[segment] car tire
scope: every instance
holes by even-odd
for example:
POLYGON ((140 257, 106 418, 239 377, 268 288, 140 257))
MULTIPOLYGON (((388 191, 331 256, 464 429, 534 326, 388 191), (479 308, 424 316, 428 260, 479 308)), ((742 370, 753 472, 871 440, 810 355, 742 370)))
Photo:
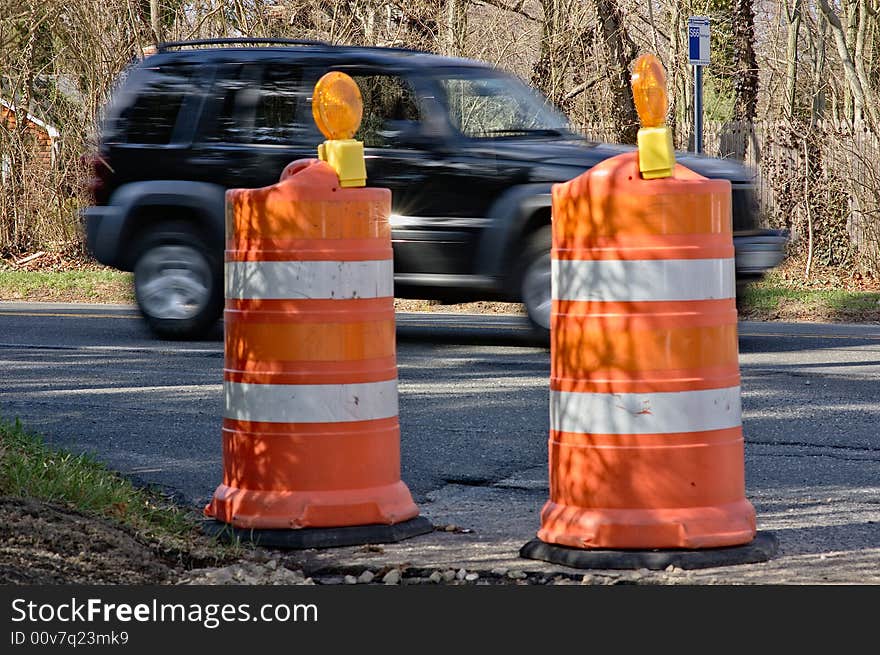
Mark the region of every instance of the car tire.
POLYGON ((519 296, 523 304, 533 332, 539 338, 549 342, 550 332, 550 322, 552 301, 551 294, 551 247, 552 237, 551 226, 547 225, 537 230, 528 239, 519 262, 519 296))
POLYGON ((205 240, 196 230, 185 224, 165 224, 141 237, 142 241, 134 264, 134 286, 136 302, 150 330, 162 339, 188 340, 203 337, 214 326, 222 314, 223 300, 222 268, 219 258, 208 246, 205 240))

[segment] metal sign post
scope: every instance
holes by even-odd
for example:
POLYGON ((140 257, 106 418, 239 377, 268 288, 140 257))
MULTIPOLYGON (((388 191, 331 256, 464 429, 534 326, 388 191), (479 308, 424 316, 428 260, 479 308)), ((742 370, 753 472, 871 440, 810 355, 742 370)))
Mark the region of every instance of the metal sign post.
POLYGON ((697 154, 702 152, 703 133, 703 96, 702 83, 703 73, 702 68, 710 63, 710 22, 708 17, 698 16, 691 16, 688 21, 689 64, 694 66, 694 150, 697 154))

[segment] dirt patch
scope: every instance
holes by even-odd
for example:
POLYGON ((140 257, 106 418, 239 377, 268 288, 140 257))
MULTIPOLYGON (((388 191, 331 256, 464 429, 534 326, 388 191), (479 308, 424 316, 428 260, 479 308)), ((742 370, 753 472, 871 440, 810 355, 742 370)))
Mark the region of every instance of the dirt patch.
POLYGON ((395 311, 402 312, 453 313, 486 314, 512 314, 519 315, 525 313, 524 306, 517 303, 482 301, 454 304, 443 304, 437 301, 401 299, 397 298, 394 301, 395 311))
POLYGON ((759 308, 747 308, 739 310, 739 318, 743 320, 764 321, 800 322, 849 323, 880 323, 880 302, 873 307, 859 308, 848 308, 830 307, 818 301, 809 301, 782 298, 774 309, 770 310, 759 308))
MULTIPOLYGON (((87 515, 65 506, 23 498, 0 496, 0 584, 23 585, 317 585, 367 584, 382 585, 478 585, 575 584, 583 576, 530 574, 504 570, 482 571, 415 569, 405 565, 385 565, 338 567, 314 567, 305 562, 302 554, 256 548, 244 549, 237 555, 218 559, 198 557, 198 552, 165 552, 153 541, 100 517, 87 515)), ((587 584, 617 584, 615 576, 587 584)), ((363 547, 383 552, 380 546, 368 545, 363 547)))
POLYGON ((87 256, 76 252, 61 252, 38 251, 19 255, 7 255, 0 258, 0 268, 5 268, 9 270, 26 271, 87 271, 114 270, 104 266, 87 256))
POLYGON ((177 579, 184 568, 177 556, 160 552, 132 532, 99 517, 88 516, 66 507, 24 498, 0 497, 0 584, 165 584, 177 579))
POLYGON ((793 286, 813 290, 826 290, 833 289, 857 292, 880 292, 880 270, 874 271, 851 267, 830 267, 815 263, 810 266, 810 276, 806 275, 806 258, 802 256, 789 256, 767 276, 775 283, 781 286, 793 286))

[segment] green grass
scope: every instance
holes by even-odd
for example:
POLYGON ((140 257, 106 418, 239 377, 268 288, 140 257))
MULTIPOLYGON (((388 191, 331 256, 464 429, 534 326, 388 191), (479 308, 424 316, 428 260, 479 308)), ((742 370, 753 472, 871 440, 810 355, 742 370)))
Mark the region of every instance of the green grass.
POLYGON ((130 273, 110 270, 56 271, 21 271, 0 269, 0 299, 5 300, 66 301, 91 301, 113 303, 130 303, 134 300, 130 273))
POLYGON ((827 291, 823 297, 826 304, 840 314, 844 314, 857 316, 867 312, 877 314, 880 309, 880 293, 876 292, 861 292, 827 291))
POLYGON ((166 498, 150 490, 136 488, 131 482, 111 471, 104 465, 86 454, 75 454, 48 446, 40 436, 25 429, 18 420, 11 422, 0 419, 0 495, 30 498, 67 506, 88 514, 95 514, 127 526, 144 536, 162 543, 167 547, 188 551, 197 537, 197 525, 195 516, 179 508, 166 498))
POLYGON ((740 313, 745 318, 770 320, 775 319, 825 321, 880 322, 880 292, 837 289, 817 289, 787 282, 781 282, 770 278, 748 286, 740 301, 740 313))
POLYGON ((781 301, 798 298, 801 294, 797 291, 780 287, 769 286, 765 284, 752 284, 748 286, 740 299, 743 308, 756 313, 768 313, 775 312, 778 308, 781 301))

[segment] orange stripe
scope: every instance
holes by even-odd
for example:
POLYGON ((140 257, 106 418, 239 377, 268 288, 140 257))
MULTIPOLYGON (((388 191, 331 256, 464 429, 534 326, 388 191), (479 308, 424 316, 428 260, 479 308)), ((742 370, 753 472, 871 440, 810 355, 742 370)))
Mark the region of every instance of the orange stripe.
POLYGON ((738 427, 724 430, 662 435, 586 435, 551 431, 549 442, 550 498, 559 504, 588 508, 627 509, 645 507, 657 508, 696 507, 729 503, 741 500, 744 494, 744 478, 742 429, 738 427))
POLYGON ((610 197, 553 197, 553 223, 556 234, 564 240, 639 235, 665 235, 682 234, 699 235, 724 232, 730 229, 730 196, 703 188, 696 193, 688 194, 641 195, 622 192, 610 197))
POLYGON ((587 239, 639 234, 647 235, 720 233, 730 229, 731 187, 728 181, 706 179, 679 165, 675 166, 674 177, 661 180, 642 180, 638 168, 638 154, 634 152, 607 159, 586 173, 565 183, 554 185, 552 191, 554 232, 565 241, 574 238, 587 239))
POLYGON ((553 222, 558 241, 562 243, 574 240, 580 240, 587 243, 597 238, 615 238, 619 235, 654 235, 683 234, 698 235, 722 232, 730 220, 729 211, 721 211, 721 199, 707 198, 701 202, 696 199, 681 202, 680 206, 658 207, 656 198, 632 198, 612 204, 618 213, 608 214, 596 207, 586 220, 580 212, 580 202, 562 200, 554 206, 553 222), (636 205, 637 201, 646 202, 644 208, 636 205))
POLYGON ((283 323, 288 322, 327 323, 354 323, 393 320, 394 312, 394 297, 382 297, 380 298, 354 299, 226 299, 225 304, 224 321, 235 320, 239 321, 283 323))
POLYGON ((387 219, 390 215, 391 195, 389 189, 366 187, 345 189, 338 186, 338 179, 314 166, 271 186, 255 189, 233 189, 226 192, 227 218, 227 234, 235 235, 236 240, 250 241, 257 238, 282 239, 345 239, 390 238, 390 226, 387 219))
POLYGON ((679 329, 694 327, 712 327, 736 324, 736 314, 735 298, 715 300, 677 301, 641 301, 633 302, 552 300, 551 316, 553 333, 561 334, 563 330, 578 329, 577 324, 589 325, 591 321, 603 331, 622 331, 633 332, 642 330, 679 329))
POLYGON ((724 366, 737 363, 737 325, 732 322, 723 323, 719 320, 727 312, 714 314, 715 323, 699 326, 670 326, 663 323, 674 319, 676 315, 663 315, 653 322, 653 316, 638 315, 651 325, 632 324, 637 320, 624 316, 567 315, 555 327, 559 328, 553 342, 555 350, 553 361, 560 375, 567 375, 566 371, 591 370, 607 366, 633 371, 673 368, 686 368, 724 366))
POLYGON ((238 422, 225 419, 223 423, 223 484, 237 488, 286 491, 291 490, 348 490, 394 483, 400 481, 399 426, 396 417, 348 424, 271 424, 264 429, 264 424, 238 422))
POLYGON ((393 316, 384 315, 379 321, 364 321, 362 315, 356 315, 357 321, 345 322, 333 322, 318 320, 324 316, 311 316, 308 322, 277 321, 279 315, 262 313, 251 320, 241 320, 241 314, 230 312, 225 325, 226 334, 225 343, 226 362, 251 363, 251 365, 229 365, 233 368, 247 370, 256 362, 268 362, 280 360, 300 361, 369 360, 385 357, 393 358, 395 351, 395 322, 393 316))
POLYGON ((392 249, 388 238, 352 239, 279 239, 234 237, 227 242, 225 257, 226 262, 243 261, 370 261, 392 259, 392 249))
MULTIPOLYGON (((675 446, 714 446, 727 444, 731 441, 742 440, 742 427, 724 429, 676 433, 642 434, 604 434, 594 433, 590 434, 550 430, 550 442, 575 447, 598 448, 634 448, 639 449, 662 448, 669 448, 675 446)), ((223 419, 225 424, 230 419, 223 419)))
POLYGON ((618 235, 614 237, 575 238, 565 239, 561 235, 554 240, 551 254, 554 259, 563 260, 644 260, 667 259, 724 259, 733 257, 735 253, 731 233, 688 235, 618 235))
POLYGON ((639 322, 623 317, 567 316, 554 322, 551 363, 551 389, 566 391, 619 392, 679 391, 737 386, 739 382, 737 328, 735 323, 719 324, 717 314, 715 324, 695 327, 666 327, 646 316, 639 322), (642 324, 653 323, 648 329, 642 324))
POLYGON ((227 357, 224 372, 224 380, 232 382, 254 384, 349 384, 388 381, 397 378, 396 358, 392 356, 379 359, 340 361, 317 361, 241 360, 227 357))

